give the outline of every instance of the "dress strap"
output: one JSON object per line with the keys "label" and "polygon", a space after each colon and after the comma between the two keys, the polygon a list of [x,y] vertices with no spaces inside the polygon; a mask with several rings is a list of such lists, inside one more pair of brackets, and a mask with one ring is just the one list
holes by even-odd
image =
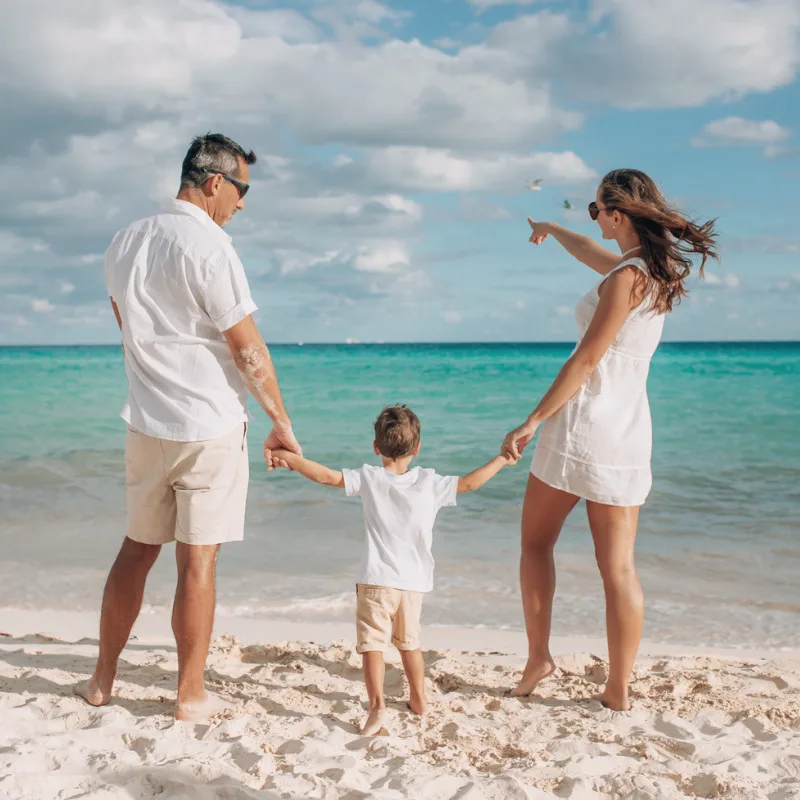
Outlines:
{"label": "dress strap", "polygon": [[617,271],[628,266],[635,266],[645,274],[645,276],[649,276],[646,263],[641,257],[635,256],[626,259],[606,274],[604,280]]}
{"label": "dress strap", "polygon": [[[635,266],[644,274],[645,278],[649,278],[649,273],[647,269],[646,262],[640,257],[636,256],[624,260],[616,267],[607,273],[598,283],[595,290],[599,297],[599,290],[612,274],[627,266]],[[642,301],[630,312],[633,314],[640,313],[643,308],[647,307],[645,302],[654,288],[648,280],[648,286]]]}

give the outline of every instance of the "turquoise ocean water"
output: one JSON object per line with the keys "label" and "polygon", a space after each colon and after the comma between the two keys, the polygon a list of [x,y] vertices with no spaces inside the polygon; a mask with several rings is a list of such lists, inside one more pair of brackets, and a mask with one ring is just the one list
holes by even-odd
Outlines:
{"label": "turquoise ocean water", "polygon": [[[649,384],[654,430],[654,490],[641,515],[637,561],[646,596],[646,637],[651,640],[703,644],[782,647],[797,645],[800,613],[800,344],[663,344],[654,358]],[[105,576],[125,530],[123,456],[124,423],[117,417],[127,389],[119,347],[0,348],[0,607],[97,609]],[[571,351],[571,345],[334,345],[273,347],[273,355],[297,432],[308,456],[334,467],[373,463],[371,421],[384,404],[405,401],[417,411],[423,423],[423,449],[418,463],[446,474],[463,474],[493,456],[506,433],[531,410]],[[259,445],[269,426],[256,408],[249,436],[252,476],[245,543],[224,547],[219,570],[219,603],[227,611],[243,615],[323,621],[351,619],[353,578],[361,549],[359,502],[288,473],[265,473]],[[518,467],[505,470],[480,492],[460,498],[458,507],[441,511],[435,537],[436,589],[426,601],[426,623],[522,628],[517,571],[519,515],[532,447]],[[557,551],[559,575],[553,632],[565,635],[603,635],[602,593],[582,505],[568,521]],[[146,597],[146,610],[170,605],[173,582],[172,552],[167,548],[153,573]]]}

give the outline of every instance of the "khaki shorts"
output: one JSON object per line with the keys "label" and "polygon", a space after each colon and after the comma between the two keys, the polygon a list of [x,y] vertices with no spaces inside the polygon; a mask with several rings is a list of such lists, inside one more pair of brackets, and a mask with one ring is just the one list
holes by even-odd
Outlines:
{"label": "khaki shorts", "polygon": [[192,545],[210,545],[242,540],[249,475],[249,465],[246,437],[246,423],[242,423],[225,436],[212,440],[193,442],[180,442],[150,437],[129,426],[125,446],[127,503],[128,513],[128,538],[145,544],[162,545],[175,540]]}
{"label": "khaki shorts", "polygon": [[420,648],[419,638],[423,593],[419,592],[369,585],[357,584],[357,653],[373,651],[385,652],[390,642],[399,650],[416,650]]}

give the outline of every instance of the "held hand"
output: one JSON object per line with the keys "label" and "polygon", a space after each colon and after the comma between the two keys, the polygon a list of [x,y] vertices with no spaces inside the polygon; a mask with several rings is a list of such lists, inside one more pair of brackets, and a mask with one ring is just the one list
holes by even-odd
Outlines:
{"label": "held hand", "polygon": [[278,469],[287,469],[290,471],[294,471],[286,459],[288,451],[282,450],[272,450],[272,460],[273,468]]}
{"label": "held hand", "polygon": [[510,455],[515,461],[519,459],[523,451],[535,434],[537,429],[538,425],[527,421],[525,423],[509,433],[505,438],[501,451]]}
{"label": "held hand", "polygon": [[272,466],[276,469],[288,469],[290,473],[295,471],[289,462],[294,454],[282,448],[277,449],[272,451]]}
{"label": "held hand", "polygon": [[277,450],[284,449],[302,456],[302,450],[295,436],[290,423],[289,425],[275,426],[267,438],[264,443],[264,456],[267,463],[267,470],[269,471],[280,465],[275,463],[272,453],[273,450]]}
{"label": "held hand", "polygon": [[520,461],[520,456],[515,457],[509,452],[504,450],[498,455],[504,460],[503,466],[514,466]]}
{"label": "held hand", "polygon": [[533,243],[538,246],[547,238],[548,233],[546,229],[547,223],[539,222],[540,223],[535,222],[532,218],[528,217],[527,219],[532,231],[529,242]]}

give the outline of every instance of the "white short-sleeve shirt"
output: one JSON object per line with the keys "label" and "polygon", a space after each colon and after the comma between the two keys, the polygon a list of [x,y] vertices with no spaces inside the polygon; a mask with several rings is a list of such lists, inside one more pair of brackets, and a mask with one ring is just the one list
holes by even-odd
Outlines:
{"label": "white short-sleeve shirt", "polygon": [[458,477],[438,475],[434,470],[415,467],[402,475],[396,475],[381,467],[365,465],[357,470],[343,469],[346,495],[360,497],[362,501],[366,538],[357,583],[368,584],[429,593],[433,587],[434,559],[432,553],[432,539],[434,522],[441,507],[456,505]]}
{"label": "white short-sleeve shirt", "polygon": [[129,393],[121,415],[132,427],[149,436],[183,442],[214,439],[223,436],[249,417],[247,410],[248,393],[222,333],[258,309],[252,299],[243,267],[231,243],[231,238],[199,206],[178,199],[168,201],[162,213],[140,220],[114,235],[105,260],[107,290],[120,311]]}

